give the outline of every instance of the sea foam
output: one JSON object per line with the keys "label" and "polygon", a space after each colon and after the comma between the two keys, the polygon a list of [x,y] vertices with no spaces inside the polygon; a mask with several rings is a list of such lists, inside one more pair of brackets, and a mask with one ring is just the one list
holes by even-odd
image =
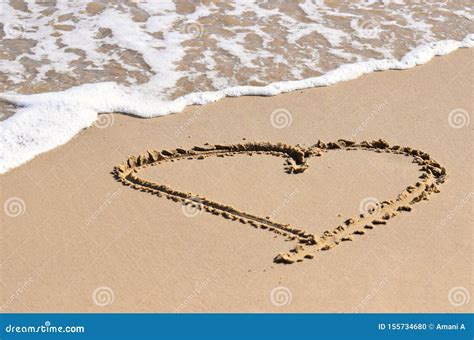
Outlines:
{"label": "sea foam", "polygon": [[213,102],[225,97],[252,96],[273,96],[281,93],[314,87],[327,86],[340,82],[354,79],[368,73],[393,69],[403,70],[425,63],[434,57],[447,54],[459,48],[474,46],[474,34],[469,34],[461,41],[447,40],[421,45],[409,52],[400,60],[389,59],[371,60],[343,65],[321,76],[293,81],[274,82],[266,86],[237,86],[216,91],[194,92],[170,101],[160,100],[140,91],[140,87],[129,87],[112,82],[79,85],[64,91],[25,95],[6,93],[0,95],[0,99],[10,102],[19,107],[15,114],[5,121],[0,122],[0,173],[4,173],[30,160],[37,155],[52,149],[67,142],[82,130],[91,126],[98,118],[98,114],[114,112],[130,114],[138,117],[149,118],[180,112],[188,105],[202,105]]}

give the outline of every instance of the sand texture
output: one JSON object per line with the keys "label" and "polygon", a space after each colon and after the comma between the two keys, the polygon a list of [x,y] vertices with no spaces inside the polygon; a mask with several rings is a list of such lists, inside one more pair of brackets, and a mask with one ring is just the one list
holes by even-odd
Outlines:
{"label": "sand texture", "polygon": [[184,112],[156,119],[141,119],[119,114],[104,114],[101,123],[86,130],[65,145],[42,155],[0,177],[0,201],[3,207],[0,226],[0,307],[6,312],[472,312],[473,276],[473,209],[472,146],[473,79],[472,50],[463,49],[410,70],[374,73],[346,83],[269,97],[228,98],[213,104],[187,108]]}

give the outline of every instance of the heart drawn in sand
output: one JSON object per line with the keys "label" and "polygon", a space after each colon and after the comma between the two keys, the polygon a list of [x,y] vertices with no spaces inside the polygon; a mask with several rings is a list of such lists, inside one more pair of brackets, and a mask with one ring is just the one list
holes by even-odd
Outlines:
{"label": "heart drawn in sand", "polygon": [[[352,241],[354,235],[362,235],[368,230],[372,229],[376,226],[385,224],[399,213],[411,211],[413,205],[423,200],[427,200],[429,195],[439,192],[438,186],[447,180],[446,169],[424,152],[409,147],[391,146],[384,140],[366,141],[359,143],[341,139],[336,142],[324,143],[320,141],[311,147],[295,146],[279,143],[257,142],[241,144],[196,146],[189,150],[179,148],[170,151],[166,150],[159,151],[153,150],[138,156],[132,156],[114,169],[114,175],[117,180],[130,187],[159,196],[164,196],[176,202],[209,212],[213,214],[249,225],[257,229],[267,230],[282,236],[296,244],[289,252],[278,254],[273,260],[277,263],[288,263],[300,262],[304,259],[312,259],[318,251],[326,251],[345,241]],[[237,154],[264,154],[285,158],[285,171],[289,174],[296,175],[305,171],[309,168],[306,160],[312,157],[321,157],[325,152],[361,150],[382,153],[400,154],[411,157],[422,173],[419,181],[412,185],[407,186],[396,198],[380,202],[377,207],[364,214],[347,219],[342,225],[337,226],[332,230],[328,230],[318,237],[302,229],[251,214],[201,196],[175,190],[167,186],[141,179],[138,174],[141,169],[171,161],[186,159],[202,159],[213,156],[222,157]]]}

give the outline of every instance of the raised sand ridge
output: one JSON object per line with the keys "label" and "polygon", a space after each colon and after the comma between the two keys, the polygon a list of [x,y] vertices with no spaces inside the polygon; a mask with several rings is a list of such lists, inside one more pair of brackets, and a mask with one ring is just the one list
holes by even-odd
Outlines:
{"label": "raised sand ridge", "polygon": [[[446,169],[424,152],[410,147],[390,146],[385,140],[363,141],[359,143],[341,139],[335,142],[319,142],[310,147],[298,145],[276,144],[265,142],[252,142],[243,144],[213,145],[196,146],[189,150],[181,149],[156,151],[152,150],[138,156],[132,156],[114,169],[114,177],[125,185],[146,192],[170,199],[185,205],[249,225],[254,228],[269,231],[282,236],[288,241],[297,243],[288,252],[279,254],[274,258],[274,262],[288,264],[313,258],[318,251],[330,250],[342,242],[353,240],[354,235],[359,236],[379,225],[383,225],[398,214],[411,211],[413,205],[427,199],[431,194],[440,192],[438,186],[447,180]],[[382,153],[400,154],[413,158],[413,163],[417,164],[421,173],[418,182],[408,186],[394,199],[382,201],[377,206],[366,213],[347,219],[343,224],[327,230],[319,237],[302,229],[251,214],[201,196],[175,190],[167,186],[140,178],[138,174],[140,170],[149,166],[154,166],[167,162],[185,159],[202,159],[213,156],[222,157],[238,154],[265,154],[285,158],[284,170],[289,174],[297,174],[306,171],[309,166],[306,162],[308,158],[322,156],[325,152],[339,151],[352,151],[361,150]]]}

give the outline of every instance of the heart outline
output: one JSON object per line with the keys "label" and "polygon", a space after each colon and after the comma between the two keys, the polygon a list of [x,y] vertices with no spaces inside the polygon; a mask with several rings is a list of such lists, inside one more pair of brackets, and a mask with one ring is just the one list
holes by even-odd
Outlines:
{"label": "heart outline", "polygon": [[[178,148],[174,150],[152,150],[138,156],[131,156],[112,171],[114,177],[124,185],[159,196],[163,196],[176,202],[193,205],[208,212],[243,223],[247,223],[258,229],[266,229],[277,234],[286,236],[288,241],[298,242],[289,252],[279,254],[274,258],[274,262],[288,264],[314,258],[315,252],[329,250],[344,241],[352,241],[352,235],[363,235],[367,229],[373,229],[375,225],[386,224],[389,219],[404,211],[411,211],[411,206],[423,200],[427,200],[429,195],[440,192],[438,186],[446,181],[447,177],[446,169],[424,152],[410,147],[404,147],[397,145],[391,146],[382,139],[357,143],[349,140],[339,139],[338,141],[325,143],[321,141],[311,146],[306,148],[298,144],[294,146],[282,143],[256,142],[249,142],[242,144],[221,144],[196,146],[189,150]],[[308,158],[321,156],[326,152],[339,150],[359,150],[397,154],[413,157],[413,162],[419,165],[421,173],[420,180],[416,184],[407,186],[395,199],[382,201],[378,210],[347,219],[343,224],[338,226],[331,231],[327,230],[319,237],[304,230],[244,212],[233,207],[216,202],[201,196],[174,190],[164,185],[142,179],[138,175],[139,170],[165,162],[186,159],[202,159],[213,156],[230,156],[236,154],[267,154],[286,158],[285,167],[286,172],[290,174],[296,174],[304,172],[309,166],[306,162]]]}

